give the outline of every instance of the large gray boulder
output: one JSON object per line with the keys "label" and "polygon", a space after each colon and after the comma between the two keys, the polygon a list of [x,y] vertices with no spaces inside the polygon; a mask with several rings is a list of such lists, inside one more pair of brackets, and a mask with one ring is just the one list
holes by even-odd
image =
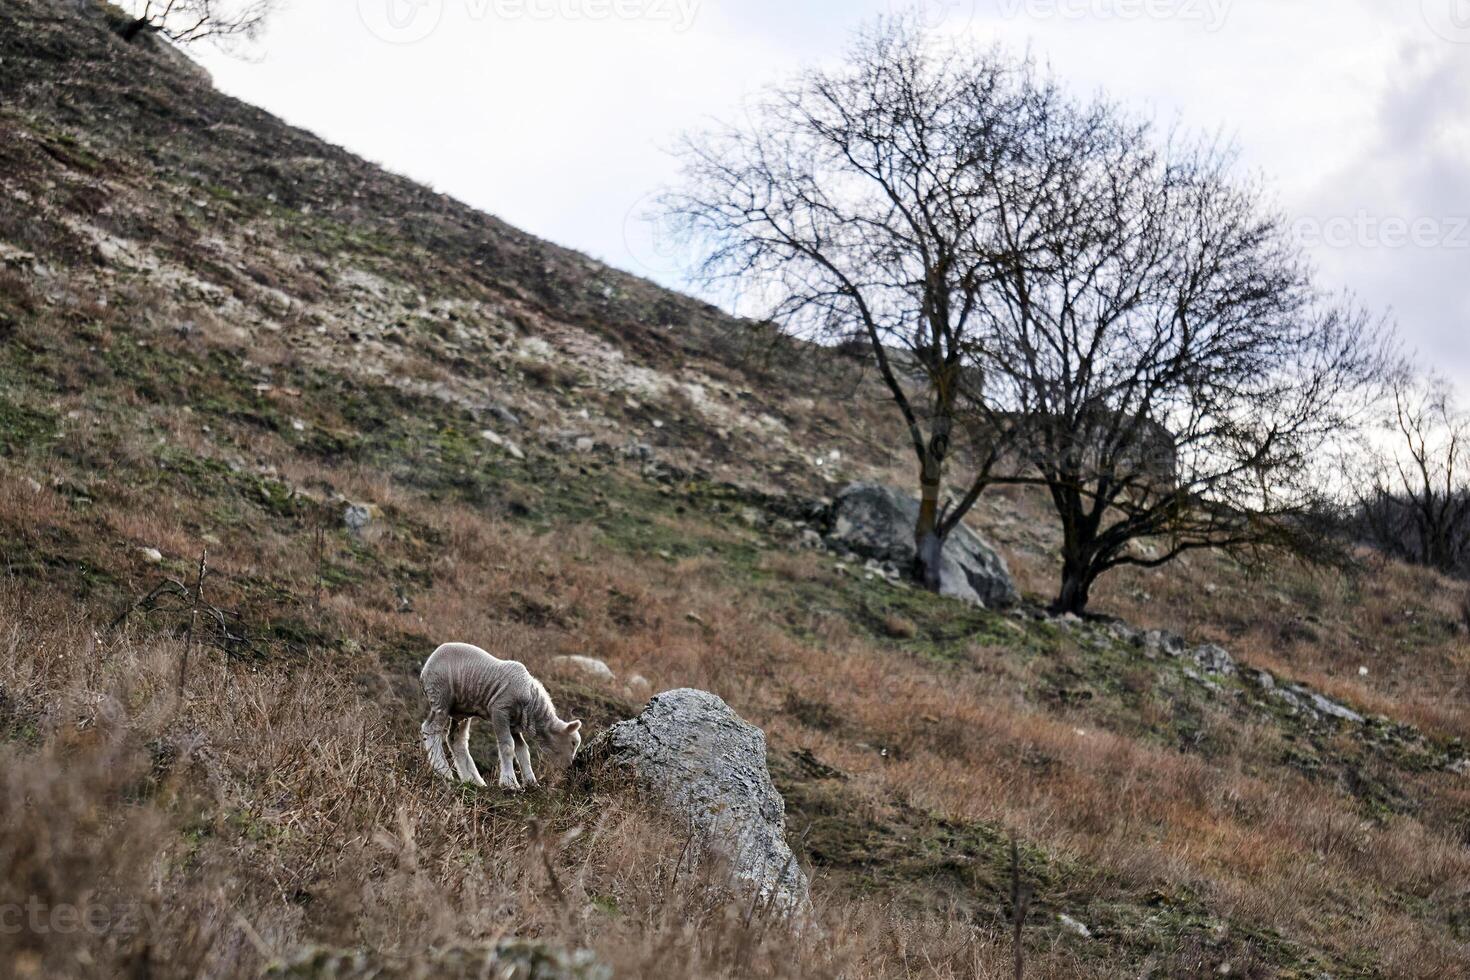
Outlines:
{"label": "large gray boulder", "polygon": [[[856,483],[845,487],[834,500],[829,540],[867,558],[891,562],[905,569],[913,565],[917,552],[913,536],[920,509],[919,501],[896,489],[878,484]],[[949,536],[942,551],[941,594],[993,609],[1015,604],[1019,596],[1005,561],[996,550],[962,523]]]}
{"label": "large gray boulder", "polygon": [[784,801],[772,784],[766,762],[766,743],[763,731],[743,721],[721,698],[708,692],[684,688],[655,696],[639,717],[613,725],[591,752],[632,773],[638,785],[681,823],[687,821],[699,845],[728,868],[733,889],[782,913],[804,912],[808,906],[808,880],[785,841]]}

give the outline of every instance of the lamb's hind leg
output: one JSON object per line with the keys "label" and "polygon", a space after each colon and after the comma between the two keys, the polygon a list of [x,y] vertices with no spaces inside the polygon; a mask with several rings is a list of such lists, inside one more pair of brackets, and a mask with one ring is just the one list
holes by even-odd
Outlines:
{"label": "lamb's hind leg", "polygon": [[421,726],[422,739],[432,768],[441,777],[453,780],[454,774],[445,750],[447,737],[450,731],[451,718],[448,712],[436,707],[431,707],[429,714]]}
{"label": "lamb's hind leg", "polygon": [[514,771],[515,744],[508,718],[497,716],[492,719],[499,757],[499,787],[517,792],[521,788]]}
{"label": "lamb's hind leg", "polygon": [[515,753],[516,761],[520,769],[523,785],[528,788],[538,786],[538,781],[532,769],[529,748],[523,733],[515,733]]}
{"label": "lamb's hind leg", "polygon": [[469,751],[470,728],[472,719],[467,717],[453,719],[450,741],[450,745],[455,769],[461,780],[468,782],[480,787],[487,787],[486,783],[481,776]]}

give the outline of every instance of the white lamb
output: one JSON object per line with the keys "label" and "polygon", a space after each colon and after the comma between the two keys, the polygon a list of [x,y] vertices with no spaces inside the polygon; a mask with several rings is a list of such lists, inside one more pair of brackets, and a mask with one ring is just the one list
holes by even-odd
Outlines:
{"label": "white lamb", "polygon": [[[473,645],[454,643],[441,645],[427,660],[421,672],[421,683],[430,708],[421,730],[430,763],[438,775],[486,787],[468,748],[471,720],[476,717],[489,720],[495,735],[500,762],[499,787],[513,791],[538,784],[530,762],[529,743],[532,739],[562,767],[570,764],[581,745],[581,721],[561,721],[545,688],[520,662],[501,660]],[[447,742],[453,759],[453,772],[444,749]],[[516,780],[515,764],[519,765],[523,781]]]}

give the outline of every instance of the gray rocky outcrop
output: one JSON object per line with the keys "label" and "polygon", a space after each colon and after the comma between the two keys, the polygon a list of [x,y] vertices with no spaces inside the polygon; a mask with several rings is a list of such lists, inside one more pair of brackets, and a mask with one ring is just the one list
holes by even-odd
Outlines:
{"label": "gray rocky outcrop", "polygon": [[[919,501],[894,488],[872,483],[854,483],[843,489],[832,504],[828,541],[864,557],[906,568],[913,566],[917,552],[913,536],[919,513]],[[990,608],[1008,607],[1019,601],[1016,588],[1002,555],[962,523],[947,537],[942,554],[940,593]]]}

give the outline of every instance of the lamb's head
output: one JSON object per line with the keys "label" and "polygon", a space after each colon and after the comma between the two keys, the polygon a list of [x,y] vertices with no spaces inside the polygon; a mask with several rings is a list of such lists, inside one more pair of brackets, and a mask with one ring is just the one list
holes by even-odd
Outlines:
{"label": "lamb's head", "polygon": [[580,747],[582,739],[580,733],[582,723],[579,719],[568,722],[557,721],[553,724],[549,733],[548,753],[556,765],[565,768],[572,763]]}

